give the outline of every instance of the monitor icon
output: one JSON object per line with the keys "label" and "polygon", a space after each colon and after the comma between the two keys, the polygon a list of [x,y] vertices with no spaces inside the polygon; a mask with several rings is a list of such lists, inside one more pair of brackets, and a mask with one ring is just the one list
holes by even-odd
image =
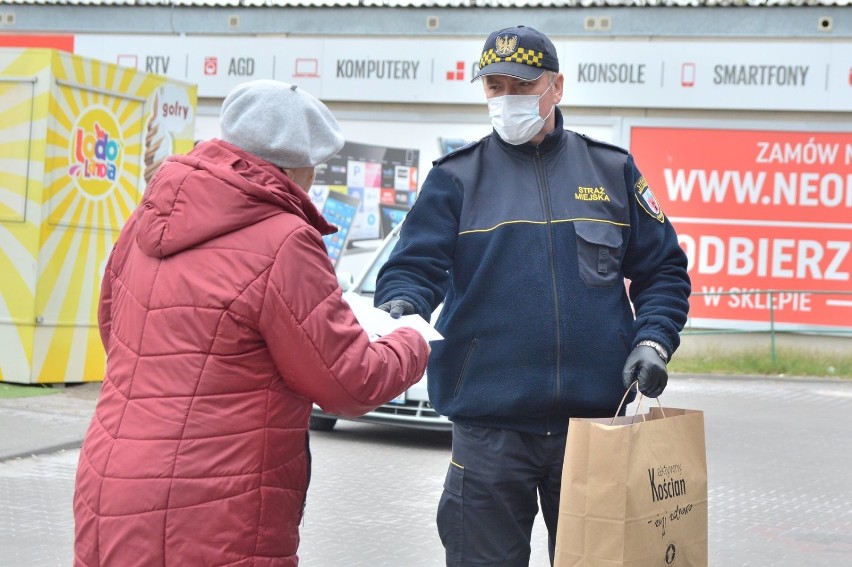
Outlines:
{"label": "monitor icon", "polygon": [[118,54],[116,62],[118,66],[128,67],[136,69],[138,68],[138,56],[129,54]]}
{"label": "monitor icon", "polygon": [[312,58],[297,58],[295,61],[295,69],[293,75],[295,77],[300,77],[319,78],[318,59]]}

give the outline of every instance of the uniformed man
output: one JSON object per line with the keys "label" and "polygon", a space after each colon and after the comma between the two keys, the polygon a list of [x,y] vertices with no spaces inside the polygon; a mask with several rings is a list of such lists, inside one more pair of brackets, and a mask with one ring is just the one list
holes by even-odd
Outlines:
{"label": "uniformed man", "polygon": [[393,316],[416,313],[428,319],[439,303],[444,302],[436,327],[446,339],[434,344],[428,369],[430,400],[437,411],[453,421],[453,450],[436,519],[448,566],[517,566],[529,563],[531,534],[540,499],[553,560],[563,459],[569,418],[614,416],[627,387],[635,381],[644,395],[658,397],[667,384],[666,363],[679,344],[679,332],[686,322],[690,289],[686,256],[652,191],[627,151],[564,129],[560,108],[564,82],[554,45],[545,35],[529,27],[519,26],[494,32],[486,40],[474,80],[482,81],[494,132],[435,161],[403,226],[398,245],[379,274],[375,303]]}

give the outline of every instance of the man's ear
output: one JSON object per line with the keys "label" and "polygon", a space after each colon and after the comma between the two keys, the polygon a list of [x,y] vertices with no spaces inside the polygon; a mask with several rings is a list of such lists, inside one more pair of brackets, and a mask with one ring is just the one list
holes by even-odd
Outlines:
{"label": "man's ear", "polygon": [[557,75],[552,88],[553,102],[554,105],[558,105],[561,101],[563,94],[564,80],[564,76],[560,71]]}

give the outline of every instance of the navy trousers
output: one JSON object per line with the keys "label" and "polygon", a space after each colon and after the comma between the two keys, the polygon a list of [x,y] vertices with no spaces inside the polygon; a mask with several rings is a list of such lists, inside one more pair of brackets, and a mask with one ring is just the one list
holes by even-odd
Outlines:
{"label": "navy trousers", "polygon": [[446,565],[454,567],[525,567],[529,564],[531,535],[539,501],[549,537],[550,561],[552,565],[555,545],[562,469],[567,434],[555,435],[538,435],[509,430],[475,427],[453,424],[452,455],[437,513],[438,531],[446,552]]}

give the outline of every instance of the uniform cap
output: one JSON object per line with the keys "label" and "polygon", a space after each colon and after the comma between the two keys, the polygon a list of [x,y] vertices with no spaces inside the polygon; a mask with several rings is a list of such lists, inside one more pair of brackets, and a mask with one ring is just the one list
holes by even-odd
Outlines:
{"label": "uniform cap", "polygon": [[559,72],[559,64],[554,44],[542,33],[530,27],[516,26],[491,33],[485,42],[479,62],[479,68],[471,81],[490,74],[507,75],[527,80],[534,80],[539,78],[545,70]]}

